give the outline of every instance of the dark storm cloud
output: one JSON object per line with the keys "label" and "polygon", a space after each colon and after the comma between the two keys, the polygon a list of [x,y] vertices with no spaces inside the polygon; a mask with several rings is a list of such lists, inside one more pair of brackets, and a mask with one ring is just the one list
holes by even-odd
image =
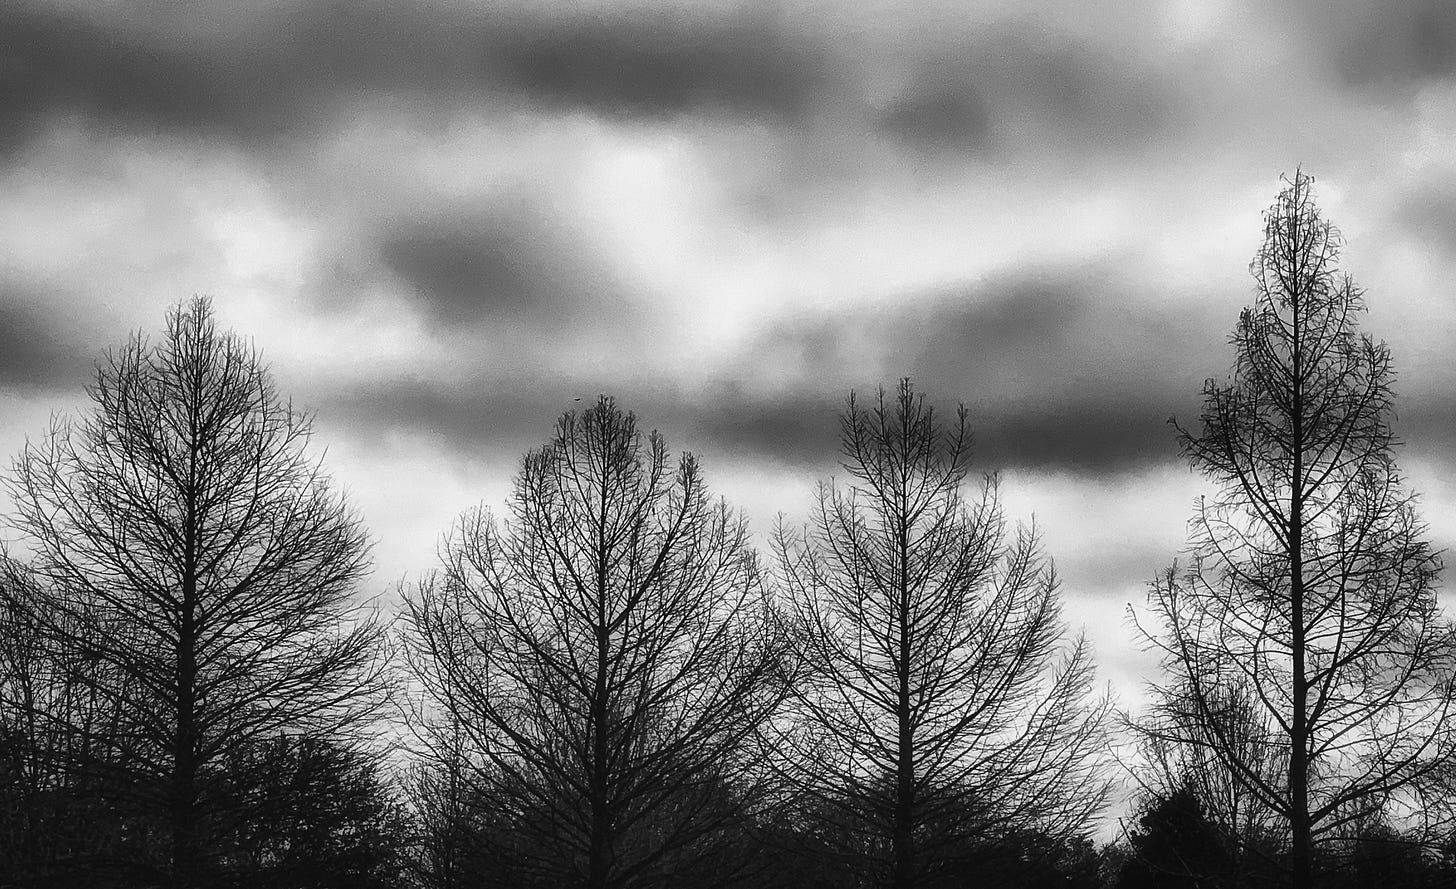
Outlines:
{"label": "dark storm cloud", "polygon": [[689,440],[705,442],[705,460],[716,454],[747,457],[778,464],[812,469],[831,464],[837,459],[840,433],[839,415],[844,408],[847,392],[838,390],[804,391],[788,396],[754,397],[737,387],[717,386],[705,397],[656,407],[673,426],[683,429]]}
{"label": "dark storm cloud", "polygon": [[547,217],[525,203],[506,200],[487,212],[455,214],[407,221],[383,236],[379,249],[382,263],[403,282],[431,321],[442,326],[471,326],[487,321],[512,321],[560,326],[585,306],[622,305],[621,289],[606,257],[598,254],[581,234],[569,231],[564,222]]}
{"label": "dark storm cloud", "polygon": [[719,385],[704,397],[675,396],[644,385],[605,383],[576,395],[569,385],[543,378],[534,385],[505,385],[499,380],[484,380],[463,385],[399,378],[361,383],[314,396],[321,422],[346,429],[355,441],[378,444],[390,433],[421,433],[435,440],[444,451],[468,460],[510,462],[549,440],[556,421],[565,411],[591,408],[599,395],[612,395],[623,409],[635,414],[642,429],[662,430],[673,451],[692,450],[710,465],[720,459],[739,457],[819,471],[834,464],[838,445],[838,412],[843,408],[845,392],[805,393],[802,397],[753,399]]}
{"label": "dark storm cloud", "polygon": [[510,460],[546,442],[563,412],[590,408],[600,395],[611,395],[624,410],[634,413],[643,429],[662,429],[672,449],[694,448],[709,461],[720,455],[747,455],[795,465],[819,464],[835,450],[838,411],[843,404],[843,393],[827,394],[825,399],[750,400],[717,387],[711,397],[700,400],[676,397],[651,387],[627,383],[614,386],[605,382],[586,389],[560,380],[542,376],[527,384],[522,380],[480,379],[463,383],[404,378],[363,381],[312,396],[321,422],[347,428],[355,440],[376,443],[392,432],[417,432],[436,439],[444,450],[469,459]]}
{"label": "dark storm cloud", "polygon": [[501,385],[499,381],[481,381],[477,384],[445,384],[413,378],[396,379],[361,381],[336,390],[314,393],[310,401],[322,424],[345,427],[356,441],[377,443],[389,432],[417,432],[438,438],[446,450],[470,458],[516,455],[545,441],[561,411],[578,404],[546,383],[536,388]]}
{"label": "dark storm cloud", "polygon": [[1448,259],[1456,259],[1456,178],[1442,181],[1424,181],[1402,199],[1395,213],[1397,224],[1402,226],[1419,241],[1442,251]]}
{"label": "dark storm cloud", "polygon": [[[1168,392],[1165,397],[1119,397],[1114,392],[1067,402],[1025,404],[997,402],[970,405],[970,422],[974,437],[974,467],[982,472],[1018,468],[1062,470],[1092,476],[1104,476],[1178,458],[1174,433],[1167,421],[1176,400],[1189,416],[1197,411],[1196,392]],[[624,385],[608,389],[626,409],[636,413],[645,427],[665,430],[673,447],[690,445],[708,460],[731,457],[817,470],[836,462],[839,445],[839,418],[852,387],[864,405],[874,398],[874,383],[778,397],[754,398],[713,389],[707,396],[671,400]],[[388,431],[420,432],[438,439],[446,450],[468,457],[501,457],[520,454],[546,440],[556,418],[564,411],[589,405],[566,396],[505,394],[489,383],[465,387],[416,381],[363,382],[357,389],[324,397],[318,407],[326,422],[342,424],[360,439],[377,439]],[[918,388],[942,411],[952,411],[956,398],[951,388],[924,377],[914,377]]]}
{"label": "dark storm cloud", "polygon": [[[968,392],[968,421],[973,434],[973,469],[987,472],[1015,468],[1058,469],[1096,477],[1178,458],[1166,406],[1146,398],[1120,400],[1114,397],[1031,406],[1007,402],[976,403],[975,392]],[[872,405],[879,387],[892,388],[895,380],[867,384],[785,398],[756,399],[721,395],[685,404],[660,406],[659,413],[686,431],[690,439],[711,443],[709,451],[817,470],[838,460],[840,419],[851,387],[861,407]],[[958,395],[934,377],[912,376],[918,392],[949,419]]]}
{"label": "dark storm cloud", "polygon": [[[1034,388],[1028,390],[1025,400],[983,400],[975,390],[961,390],[926,375],[911,375],[917,390],[949,418],[959,396],[966,400],[973,437],[973,468],[986,472],[1017,468],[1063,470],[1090,476],[1106,476],[1177,458],[1175,435],[1168,423],[1173,407],[1188,407],[1187,414],[1196,414],[1196,390],[1192,401],[1185,393],[1170,391],[1160,397],[1141,394],[1121,398],[1116,392],[1084,393],[1082,398],[1056,402],[1037,402]],[[664,415],[674,418],[693,438],[711,442],[713,451],[793,466],[817,467],[838,457],[839,421],[849,390],[854,390],[861,406],[872,403],[879,386],[893,387],[895,379],[866,383],[791,398],[754,400],[749,398],[720,397],[665,407]]]}
{"label": "dark storm cloud", "polygon": [[77,11],[65,12],[22,1],[0,5],[0,47],[4,47],[0,81],[0,149],[18,149],[54,116],[75,115],[129,131],[167,131],[254,137],[273,134],[292,126],[301,114],[304,102],[317,88],[320,69],[300,70],[299,60],[258,47],[222,46],[216,53],[100,21]]}
{"label": "dark storm cloud", "polygon": [[342,104],[364,97],[387,101],[410,98],[396,107],[411,109],[470,103],[490,94],[518,94],[556,106],[579,107],[607,115],[655,116],[700,111],[753,115],[791,113],[804,107],[822,71],[819,59],[767,25],[756,21],[638,15],[630,18],[554,20],[498,10],[469,13],[454,5],[327,2],[273,9],[211,23],[202,8],[181,12],[150,3],[78,13],[23,0],[0,5],[0,151],[20,148],[59,115],[77,115],[91,123],[127,132],[174,132],[251,143],[327,126]]}
{"label": "dark storm cloud", "polygon": [[[1192,308],[1132,302],[1099,275],[1067,273],[985,284],[902,308],[858,309],[835,317],[784,324],[748,345],[739,359],[698,392],[670,392],[605,378],[596,384],[651,426],[677,432],[708,459],[718,454],[809,468],[832,463],[838,447],[838,416],[852,388],[865,400],[905,375],[942,411],[965,402],[976,438],[976,465],[983,470],[1042,467],[1101,477],[1178,457],[1170,416],[1196,420],[1202,380],[1226,372],[1226,331],[1237,313],[1237,305]],[[329,397],[347,424],[360,430],[419,429],[438,436],[449,449],[464,453],[539,443],[560,411],[589,402],[566,381],[536,378],[527,386],[496,379],[469,386],[417,380],[366,383]],[[770,376],[772,385],[759,385],[760,374]]]}
{"label": "dark storm cloud", "polygon": [[669,13],[612,20],[579,20],[537,30],[525,29],[498,45],[493,61],[509,86],[551,104],[587,108],[612,116],[661,116],[704,110],[746,115],[772,114],[796,117],[808,108],[824,71],[825,60],[805,46],[797,45],[770,22],[750,19],[688,23]]}
{"label": "dark storm cloud", "polygon": [[1456,399],[1448,393],[1423,393],[1397,399],[1395,420],[1392,424],[1393,431],[1406,450],[1427,457],[1454,469],[1451,455],[1456,453]]}
{"label": "dark storm cloud", "polygon": [[[1197,416],[1199,384],[1207,377],[1221,375],[1227,363],[1224,332],[1238,308],[1140,301],[1098,272],[1065,271],[987,283],[897,309],[886,308],[783,327],[757,344],[742,364],[746,368],[763,361],[790,365],[802,391],[841,396],[851,387],[867,392],[907,375],[935,403],[945,408],[964,401],[976,434],[978,462],[983,468],[1046,467],[1093,475],[1109,474],[1177,456],[1167,421],[1171,415]],[[819,426],[780,421],[798,409],[731,402],[713,405],[712,426],[765,453],[814,453]],[[886,380],[864,380],[862,367],[879,366]]]}
{"label": "dark storm cloud", "polygon": [[76,346],[69,331],[42,312],[14,300],[5,284],[0,284],[0,388],[26,390],[59,390],[79,387],[89,380],[94,367],[91,351]]}
{"label": "dark storm cloud", "polygon": [[1401,86],[1456,76],[1456,5],[1446,0],[1396,0],[1377,4],[1358,4],[1342,13],[1328,15],[1321,6],[1313,14],[1327,17],[1334,27],[1334,61],[1338,72],[1347,83],[1357,86]]}
{"label": "dark storm cloud", "polygon": [[949,46],[919,47],[907,56],[910,72],[904,83],[885,92],[891,75],[860,55],[844,33],[751,10],[709,12],[701,9],[567,13],[545,6],[468,8],[444,3],[330,2],[273,6],[209,17],[206,6],[179,12],[170,4],[142,3],[69,12],[24,0],[0,5],[0,155],[22,148],[61,117],[72,116],[103,131],[218,138],[247,146],[318,134],[362,103],[404,111],[423,124],[462,108],[500,100],[550,113],[585,111],[608,119],[661,120],[688,114],[762,120],[795,128],[815,116],[873,130],[914,149],[979,153],[998,147],[1012,151],[1043,140],[1042,127],[1092,145],[1143,143],[1189,104],[1173,87],[1178,78],[1133,53],[1117,53],[1022,23],[993,25],[963,34],[949,29]]}
{"label": "dark storm cloud", "polygon": [[1187,391],[1170,391],[1121,397],[1115,392],[1087,393],[1086,398],[1025,408],[1020,405],[997,404],[971,418],[977,432],[975,452],[978,464],[988,470],[1008,468],[1058,469],[1091,476],[1109,475],[1147,465],[1178,460],[1176,434],[1168,422],[1175,410],[1185,415],[1196,413],[1197,403]]}
{"label": "dark storm cloud", "polygon": [[1077,139],[1081,145],[1116,145],[1142,142],[1156,132],[1167,129],[1185,103],[1174,88],[1174,79],[1132,53],[1113,55],[1102,49],[1020,26],[1004,25],[978,31],[951,56],[928,55],[914,67],[914,76],[877,115],[877,127],[902,142],[924,148],[978,153],[999,147],[1024,151],[1030,132],[1024,128],[1041,126]]}
{"label": "dark storm cloud", "polygon": [[973,85],[928,84],[894,101],[880,113],[877,122],[880,129],[906,142],[938,150],[978,151],[988,146],[992,117],[985,101]]}

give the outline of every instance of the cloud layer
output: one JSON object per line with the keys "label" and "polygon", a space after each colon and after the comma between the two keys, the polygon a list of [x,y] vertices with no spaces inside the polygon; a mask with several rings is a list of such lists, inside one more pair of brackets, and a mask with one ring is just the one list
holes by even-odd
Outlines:
{"label": "cloud layer", "polygon": [[[75,404],[98,356],[135,329],[158,330],[166,307],[198,291],[214,295],[224,322],[258,341],[287,391],[315,411],[343,482],[366,505],[386,578],[425,569],[436,537],[463,505],[503,490],[521,452],[544,441],[557,414],[608,392],[703,461],[756,517],[806,505],[815,480],[834,471],[838,414],[851,389],[865,395],[906,375],[944,411],[965,402],[976,432],[977,467],[1007,473],[1007,489],[1046,519],[1049,552],[1071,552],[1065,579],[1083,614],[1103,614],[1105,639],[1121,638],[1121,603],[1140,594],[1149,553],[1176,551],[1181,510],[1201,484],[1181,467],[1168,417],[1196,419],[1201,381],[1228,372],[1227,334],[1251,292],[1246,268],[1281,175],[1301,164],[1316,176],[1321,206],[1349,238],[1344,261],[1370,295],[1369,331],[1392,344],[1400,373],[1401,426],[1433,512],[1455,508],[1456,374],[1448,357],[1456,320],[1448,289],[1456,258],[1456,11],[1442,0],[1289,4],[1054,0],[864,4],[735,0],[674,4],[601,0],[571,6],[516,0],[196,3],[21,0],[0,8],[0,412],[32,418],[39,403]],[[18,422],[0,429],[0,445],[12,453],[28,433]]]}

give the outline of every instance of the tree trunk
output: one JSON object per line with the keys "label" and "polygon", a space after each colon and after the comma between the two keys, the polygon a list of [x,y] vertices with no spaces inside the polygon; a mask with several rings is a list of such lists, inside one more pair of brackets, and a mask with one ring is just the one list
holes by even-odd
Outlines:
{"label": "tree trunk", "polygon": [[892,837],[894,864],[892,883],[893,889],[913,889],[916,883],[916,851],[914,847],[913,823],[915,798],[913,764],[913,756],[908,744],[902,744],[897,772],[896,801]]}
{"label": "tree trunk", "polygon": [[1288,549],[1290,562],[1292,705],[1289,774],[1291,837],[1291,881],[1293,889],[1308,889],[1311,885],[1311,830],[1308,795],[1308,773],[1309,727],[1307,717],[1306,638],[1304,620],[1303,533],[1304,462],[1303,417],[1305,406],[1301,344],[1299,334],[1299,303],[1296,298],[1294,305],[1295,330],[1293,364],[1294,394],[1292,409],[1292,460]]}
{"label": "tree trunk", "polygon": [[[612,820],[609,808],[607,779],[608,757],[607,729],[608,717],[605,663],[598,674],[591,715],[593,732],[592,771],[590,782],[590,803],[591,814],[587,889],[608,889],[612,854]],[[600,657],[605,661],[605,640],[600,646]]]}
{"label": "tree trunk", "polygon": [[176,698],[177,720],[173,747],[171,816],[172,882],[175,889],[192,889],[197,885],[199,851],[197,818],[195,694],[197,673],[195,643],[197,632],[195,617],[195,578],[184,579],[184,612],[178,640],[176,675]]}
{"label": "tree trunk", "polygon": [[898,518],[902,521],[898,530],[899,612],[899,655],[896,710],[898,737],[894,817],[892,836],[894,867],[892,884],[895,889],[913,889],[916,883],[916,856],[914,844],[915,788],[915,758],[913,729],[911,721],[910,669],[911,642],[909,628],[911,613],[908,584],[909,533],[903,522],[909,508],[902,501]]}
{"label": "tree trunk", "polygon": [[[1293,550],[1294,555],[1291,582],[1293,637],[1292,641],[1293,703],[1289,784],[1290,792],[1292,844],[1291,853],[1292,886],[1296,889],[1308,889],[1311,885],[1311,831],[1308,794],[1308,762],[1307,683],[1305,672],[1302,565],[1299,558],[1300,546],[1296,535]],[[1302,533],[1297,511],[1293,527],[1295,535]]]}
{"label": "tree trunk", "polygon": [[588,889],[606,889],[609,885],[611,854],[608,819],[600,806],[594,804],[592,820],[588,867]]}
{"label": "tree trunk", "polygon": [[602,486],[601,516],[597,529],[597,578],[596,675],[590,714],[592,733],[590,792],[591,815],[588,869],[588,889],[608,889],[612,852],[612,820],[608,805],[609,730],[608,681],[610,647],[608,615],[606,609],[609,574],[607,566],[608,545],[605,520],[606,514],[606,485]]}

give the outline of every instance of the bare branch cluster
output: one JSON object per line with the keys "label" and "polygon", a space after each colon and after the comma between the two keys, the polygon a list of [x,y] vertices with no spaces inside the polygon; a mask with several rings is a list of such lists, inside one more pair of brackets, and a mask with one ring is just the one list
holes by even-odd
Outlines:
{"label": "bare branch cluster", "polygon": [[[1265,217],[1253,302],[1236,324],[1229,377],[1207,382],[1197,428],[1178,428],[1183,456],[1216,487],[1189,521],[1189,558],[1152,582],[1147,639],[1166,671],[1136,723],[1140,812],[1121,847],[1097,852],[1087,837],[1109,796],[1110,701],[1095,688],[1091,647],[1062,622],[1060,581],[1034,527],[1007,519],[998,478],[971,479],[968,412],[939,416],[907,380],[865,405],[852,394],[841,417],[841,477],[821,483],[807,524],[777,528],[771,571],[762,570],[744,517],[710,492],[696,457],[676,456],[609,397],[561,417],[547,444],[523,457],[504,515],[472,509],[443,536],[436,570],[404,592],[399,632],[392,636],[356,597],[369,569],[369,543],[359,519],[310,454],[310,420],[280,396],[254,348],[218,328],[206,299],[177,306],[156,343],[139,334],[104,358],[88,391],[93,409],[26,445],[6,480],[19,547],[0,556],[0,885],[463,887],[849,886],[1074,885],[1354,885],[1391,861],[1427,882],[1451,868],[1416,846],[1456,840],[1456,631],[1436,608],[1440,562],[1395,463],[1391,352],[1358,330],[1364,296],[1337,267],[1343,240],[1314,205],[1311,178],[1297,172]],[[388,787],[382,710],[398,676],[414,755]]]}
{"label": "bare branch cluster", "polygon": [[697,461],[689,455],[671,463],[662,437],[638,432],[634,418],[605,398],[588,410],[563,416],[552,442],[524,459],[505,524],[480,510],[463,516],[443,545],[441,571],[409,599],[409,660],[453,744],[430,738],[436,754],[448,748],[468,762],[467,780],[496,806],[510,836],[540,875],[596,887],[643,885],[694,866],[742,807],[753,770],[747,740],[776,707],[783,694],[783,644],[766,603],[744,520],[707,492]]}
{"label": "bare branch cluster", "polygon": [[970,443],[964,408],[946,429],[905,380],[894,395],[865,410],[852,398],[842,420],[843,465],[853,482],[822,484],[812,523],[801,532],[782,530],[777,541],[783,586],[794,616],[803,663],[778,741],[782,771],[813,812],[835,819],[851,848],[840,850],[886,872],[890,886],[927,885],[937,867],[1023,829],[1064,837],[1085,831],[1109,789],[1099,774],[1106,748],[1107,703],[1092,698],[1093,667],[1089,648],[1081,637],[1064,646],[1057,580],[1030,527],[1010,532],[998,501],[996,480],[990,478],[971,501],[963,493]]}
{"label": "bare branch cluster", "polygon": [[29,718],[63,724],[84,755],[66,757],[70,768],[107,785],[109,797],[156,819],[171,848],[134,850],[134,868],[153,868],[168,885],[196,886],[227,857],[221,843],[256,813],[236,771],[223,765],[253,760],[251,747],[285,732],[345,740],[368,725],[382,692],[381,627],[358,610],[353,596],[368,567],[368,543],[359,521],[306,454],[309,421],[280,398],[253,348],[216,328],[210,305],[200,298],[171,312],[163,341],[154,345],[139,335],[107,357],[88,391],[96,409],[79,421],[58,419],[45,439],[26,445],[9,482],[18,510],[13,523],[33,556],[25,612],[48,651],[59,652],[60,691],[85,697],[85,706],[9,694],[4,702]]}
{"label": "bare branch cluster", "polygon": [[[1456,747],[1456,725],[1449,720],[1456,686],[1456,647],[1449,625],[1437,615],[1433,584],[1441,565],[1395,467],[1391,429],[1393,371],[1388,348],[1357,332],[1362,294],[1336,267],[1341,237],[1317,212],[1308,175],[1296,174],[1265,217],[1265,242],[1250,267],[1256,281],[1256,304],[1243,312],[1232,339],[1236,357],[1230,380],[1208,382],[1199,431],[1180,430],[1184,453],[1193,465],[1221,487],[1217,496],[1200,503],[1190,524],[1192,560],[1187,569],[1170,571],[1152,586],[1151,604],[1162,627],[1148,637],[1161,652],[1171,680],[1160,688],[1162,718],[1152,732],[1200,748],[1284,826],[1296,886],[1309,885],[1311,844],[1335,838],[1349,826],[1385,811],[1419,812],[1418,792],[1426,777],[1447,766]],[[1235,706],[1248,716],[1230,720]]]}

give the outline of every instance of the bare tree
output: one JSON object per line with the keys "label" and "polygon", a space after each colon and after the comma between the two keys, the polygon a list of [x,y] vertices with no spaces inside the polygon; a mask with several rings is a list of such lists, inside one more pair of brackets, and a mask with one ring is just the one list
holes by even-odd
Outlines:
{"label": "bare tree", "polygon": [[597,888],[648,885],[670,873],[683,886],[697,880],[726,881],[733,871],[715,858],[725,831],[744,806],[744,781],[754,773],[745,742],[782,699],[782,653],[743,520],[707,492],[697,461],[687,454],[673,465],[660,435],[641,436],[633,417],[605,397],[590,409],[562,417],[552,442],[524,459],[504,525],[482,510],[466,514],[445,541],[442,571],[409,599],[407,655],[443,733],[425,739],[447,769],[471,782],[474,794],[498,807],[497,823],[511,840],[501,851],[552,884]]}
{"label": "bare tree", "polygon": [[994,477],[969,501],[964,494],[970,439],[964,408],[944,427],[906,379],[893,396],[863,410],[852,394],[842,421],[843,467],[853,480],[849,485],[821,484],[812,523],[799,534],[781,528],[777,541],[781,574],[797,621],[803,665],[779,744],[783,772],[804,801],[803,813],[824,820],[828,834],[839,833],[861,873],[879,872],[883,884],[901,888],[930,885],[944,864],[986,852],[999,838],[1036,831],[1060,839],[1087,831],[1109,788],[1103,777],[1107,701],[1092,699],[1093,667],[1089,648],[1081,637],[1065,646],[1056,576],[1042,558],[1034,529],[1007,530]]}
{"label": "bare tree", "polygon": [[139,334],[101,363],[89,392],[96,409],[79,421],[57,420],[43,441],[27,444],[8,483],[19,510],[14,520],[37,577],[37,616],[52,642],[94,666],[76,675],[125,722],[118,730],[88,739],[104,746],[76,768],[107,767],[111,791],[158,825],[162,847],[140,851],[151,879],[176,887],[211,886],[223,878],[223,839],[253,815],[254,794],[240,793],[224,767],[264,740],[286,732],[343,740],[368,717],[381,689],[380,629],[353,604],[357,585],[368,569],[368,543],[358,520],[305,452],[310,422],[280,398],[255,351],[241,340],[217,330],[209,302],[197,298],[169,313],[165,338],[154,346]]}
{"label": "bare tree", "polygon": [[[1379,811],[1410,802],[1421,781],[1451,758],[1456,724],[1450,720],[1456,652],[1450,627],[1438,618],[1432,586],[1440,565],[1399,477],[1393,456],[1390,350],[1356,331],[1363,296],[1335,267],[1342,239],[1314,206],[1311,177],[1296,172],[1266,215],[1264,242],[1250,267],[1257,284],[1255,305],[1243,312],[1231,341],[1237,355],[1230,380],[1207,382],[1200,431],[1180,430],[1183,450],[1193,466],[1222,487],[1214,498],[1200,501],[1191,523],[1192,565],[1169,572],[1154,584],[1149,600],[1161,627],[1147,636],[1163,654],[1169,684],[1155,690],[1171,740],[1207,749],[1241,785],[1277,814],[1287,832],[1289,873],[1296,888],[1312,885],[1312,845]],[[1256,722],[1268,726],[1286,769],[1274,775],[1264,768],[1272,751],[1250,748],[1229,728],[1224,706],[1233,696],[1247,703]]]}

